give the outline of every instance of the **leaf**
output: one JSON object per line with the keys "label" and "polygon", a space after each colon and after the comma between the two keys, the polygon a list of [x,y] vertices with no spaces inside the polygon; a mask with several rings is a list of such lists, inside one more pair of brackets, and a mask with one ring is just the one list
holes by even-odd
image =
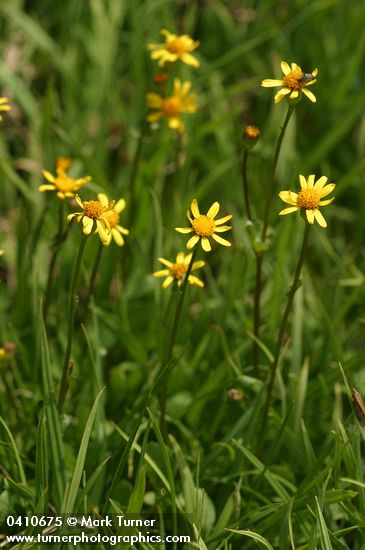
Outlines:
{"label": "leaf", "polygon": [[95,417],[101,396],[104,391],[104,388],[102,388],[96,398],[86,423],[80,446],[74,470],[70,484],[65,504],[62,508],[62,513],[66,514],[74,512],[74,507],[82,476],[87,450]]}
{"label": "leaf", "polygon": [[258,542],[262,545],[269,550],[274,550],[274,549],[271,545],[265,538],[258,534],[249,530],[241,530],[227,529],[227,531],[237,534],[241,534],[242,535],[253,539]]}

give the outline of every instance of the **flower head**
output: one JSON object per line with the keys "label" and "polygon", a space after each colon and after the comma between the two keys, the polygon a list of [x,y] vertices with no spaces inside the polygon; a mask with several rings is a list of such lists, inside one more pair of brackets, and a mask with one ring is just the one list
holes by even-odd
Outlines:
{"label": "flower head", "polygon": [[189,94],[191,86],[191,82],[183,82],[182,84],[179,78],[174,79],[173,94],[168,97],[164,97],[154,92],[148,93],[146,97],[148,107],[155,110],[147,116],[147,121],[151,123],[158,121],[162,117],[166,117],[169,128],[176,129],[179,133],[183,133],[184,129],[184,124],[181,118],[181,113],[193,113],[197,110],[198,106],[195,101],[196,99],[196,94]]}
{"label": "flower head", "polygon": [[[11,110],[11,106],[8,104],[9,100],[8,98],[4,97],[0,97],[0,111],[9,111]],[[0,113],[0,122],[3,118]]]}
{"label": "flower head", "polygon": [[124,209],[126,204],[124,199],[119,199],[116,203],[110,202],[108,198],[105,194],[99,193],[98,196],[98,200],[105,209],[105,219],[109,227],[110,232],[102,243],[106,246],[108,246],[113,238],[118,246],[124,246],[124,240],[123,235],[129,235],[129,230],[123,227],[119,224],[120,214]]}
{"label": "flower head", "polygon": [[108,217],[114,206],[114,201],[113,201],[107,205],[103,204],[100,200],[82,201],[78,195],[76,195],[75,199],[78,205],[82,208],[82,212],[71,213],[68,217],[68,222],[75,217],[78,223],[82,222],[83,232],[86,235],[90,235],[93,230],[98,233],[103,244],[108,246],[111,237],[110,235],[111,231]]}
{"label": "flower head", "polygon": [[[163,258],[158,258],[159,261],[168,268],[153,273],[153,276],[158,277],[166,277],[162,284],[162,288],[166,288],[175,280],[178,286],[181,286],[183,278],[187,271],[191,260],[192,254],[185,255],[183,252],[177,254],[175,262],[171,262]],[[200,279],[195,276],[190,274],[188,279],[188,283],[202,287],[205,285]],[[205,265],[205,261],[195,261],[192,266],[191,271],[197,270]]]}
{"label": "flower head", "polygon": [[310,91],[305,88],[316,83],[316,76],[319,70],[315,69],[310,73],[304,73],[300,67],[294,63],[291,63],[291,68],[287,62],[281,61],[281,68],[284,74],[284,78],[282,80],[270,79],[266,79],[262,81],[261,86],[266,87],[271,87],[282,86],[281,90],[275,95],[274,99],[275,103],[279,103],[284,97],[289,100],[299,101],[302,93],[307,96],[310,101],[316,102],[316,96]]}
{"label": "flower head", "polygon": [[331,203],[335,198],[324,200],[321,199],[331,193],[335,187],[334,183],[327,184],[328,178],[324,176],[320,177],[315,183],[315,175],[310,175],[307,179],[302,175],[299,176],[301,190],[297,193],[290,191],[282,191],[278,194],[282,200],[291,206],[281,211],[278,215],[285,215],[298,210],[304,210],[305,212],[308,223],[313,224],[315,219],[321,227],[327,227],[327,223],[318,208],[320,206],[325,206]]}
{"label": "flower head", "polygon": [[189,35],[175,35],[164,29],[159,32],[165,37],[165,42],[162,44],[149,44],[148,48],[152,50],[151,57],[153,60],[157,60],[160,67],[164,66],[166,62],[175,62],[179,60],[195,68],[198,68],[200,64],[196,58],[189,53],[194,50],[199,46],[199,42],[193,40]]}
{"label": "flower head", "polygon": [[232,214],[217,220],[214,219],[218,213],[220,206],[218,202],[213,203],[206,215],[200,214],[199,208],[196,199],[194,199],[191,204],[191,211],[193,218],[191,216],[189,211],[187,212],[187,216],[191,224],[191,228],[175,228],[178,232],[186,234],[193,232],[194,234],[189,240],[187,244],[187,249],[192,249],[198,242],[200,239],[203,250],[207,252],[211,250],[211,245],[209,239],[210,236],[218,243],[228,247],[232,244],[218,235],[216,233],[221,233],[229,230],[232,227],[223,224],[232,218]]}
{"label": "flower head", "polygon": [[50,184],[43,184],[39,186],[39,191],[43,192],[48,191],[56,191],[58,198],[63,199],[74,196],[74,192],[78,191],[81,186],[87,183],[91,180],[91,176],[84,176],[86,177],[76,179],[71,177],[66,173],[71,164],[70,158],[62,157],[58,157],[56,164],[56,176],[53,176],[48,170],[43,170],[43,175]]}
{"label": "flower head", "polygon": [[56,158],[56,169],[58,169],[60,168],[67,172],[71,166],[72,162],[70,158],[68,157],[61,156]]}

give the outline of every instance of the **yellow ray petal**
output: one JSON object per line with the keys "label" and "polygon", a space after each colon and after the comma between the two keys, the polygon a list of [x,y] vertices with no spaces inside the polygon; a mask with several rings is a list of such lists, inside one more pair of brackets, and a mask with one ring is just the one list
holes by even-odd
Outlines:
{"label": "yellow ray petal", "polygon": [[316,220],[321,227],[326,228],[327,226],[327,224],[323,216],[319,210],[317,209],[315,209],[314,212],[314,216]]}
{"label": "yellow ray petal", "polygon": [[279,215],[285,215],[289,214],[298,210],[300,210],[300,207],[296,206],[292,206],[284,209],[279,212]]}
{"label": "yellow ray petal", "polygon": [[201,241],[201,245],[204,251],[208,252],[211,251],[211,246],[209,241],[207,237],[202,237]]}
{"label": "yellow ray petal", "polygon": [[193,199],[191,205],[191,211],[195,219],[196,218],[200,216],[200,211],[196,199]]}
{"label": "yellow ray petal", "polygon": [[214,202],[212,206],[209,209],[207,213],[207,217],[213,218],[217,215],[220,208],[220,204],[218,202]]}
{"label": "yellow ray petal", "polygon": [[225,239],[224,239],[218,235],[214,234],[212,236],[215,241],[224,246],[228,247],[232,246],[232,243],[231,243]]}
{"label": "yellow ray petal", "polygon": [[201,238],[197,235],[194,235],[194,236],[190,238],[187,244],[187,248],[190,249],[192,249],[196,244],[199,240]]}
{"label": "yellow ray petal", "polygon": [[306,210],[306,216],[309,223],[312,224],[314,223],[314,212],[315,211],[307,209],[309,210]]}
{"label": "yellow ray petal", "polygon": [[308,99],[314,103],[316,102],[316,98],[314,94],[309,90],[305,88],[302,88],[302,92],[308,97]]}

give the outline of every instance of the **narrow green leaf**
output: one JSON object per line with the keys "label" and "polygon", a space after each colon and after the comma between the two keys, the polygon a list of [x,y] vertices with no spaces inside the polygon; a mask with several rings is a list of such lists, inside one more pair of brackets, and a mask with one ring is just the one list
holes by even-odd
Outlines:
{"label": "narrow green leaf", "polygon": [[265,538],[258,534],[252,531],[248,530],[241,530],[227,529],[227,531],[245,536],[253,539],[257,542],[261,544],[261,545],[269,550],[274,550],[274,549],[271,545]]}
{"label": "narrow green leaf", "polygon": [[104,391],[104,388],[102,388],[96,398],[86,423],[79,450],[74,470],[70,484],[66,500],[64,505],[61,511],[65,514],[73,512],[82,476],[87,451],[93,425],[95,417],[101,396]]}

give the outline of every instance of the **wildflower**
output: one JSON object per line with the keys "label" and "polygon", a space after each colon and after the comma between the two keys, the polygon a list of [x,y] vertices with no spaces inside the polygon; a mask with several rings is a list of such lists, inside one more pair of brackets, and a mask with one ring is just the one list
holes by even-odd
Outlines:
{"label": "wildflower", "polygon": [[311,175],[306,179],[302,174],[299,177],[301,187],[301,191],[297,193],[290,191],[283,191],[279,193],[280,198],[285,202],[291,205],[289,208],[286,208],[279,213],[279,215],[285,215],[298,210],[305,210],[306,218],[309,224],[313,224],[315,219],[321,227],[327,227],[327,224],[322,214],[318,209],[319,206],[325,206],[331,203],[335,199],[320,200],[324,197],[331,193],[335,187],[334,183],[327,184],[328,178],[324,176],[320,177],[315,184],[315,176]]}
{"label": "wildflower", "polygon": [[[9,111],[11,110],[11,106],[8,104],[9,100],[8,98],[4,97],[0,97],[0,111]],[[0,113],[0,122],[3,118]]]}
{"label": "wildflower", "polygon": [[110,231],[107,237],[103,243],[105,246],[109,245],[113,237],[118,246],[124,246],[124,240],[122,235],[129,235],[129,230],[123,227],[119,223],[119,215],[124,209],[126,204],[124,199],[118,200],[115,204],[109,201],[108,197],[105,194],[99,193],[98,198],[99,201],[105,209],[105,219],[109,227]]}
{"label": "wildflower", "polygon": [[48,170],[43,170],[43,175],[50,184],[43,184],[39,186],[39,191],[43,192],[46,191],[57,191],[58,198],[63,199],[74,196],[74,192],[78,191],[81,186],[91,181],[91,176],[86,176],[82,178],[75,179],[69,176],[66,171],[71,164],[71,161],[65,157],[59,157],[56,162],[56,176],[53,176]]}
{"label": "wildflower", "polygon": [[75,217],[78,223],[82,222],[83,228],[83,233],[86,235],[90,235],[93,230],[98,233],[103,244],[106,245],[110,243],[110,225],[108,221],[108,215],[114,206],[114,201],[113,201],[107,205],[98,200],[85,201],[83,202],[77,194],[75,198],[78,205],[82,208],[82,212],[73,213],[68,216],[68,222]]}
{"label": "wildflower", "polygon": [[165,38],[165,43],[161,44],[149,44],[148,48],[152,50],[151,57],[153,60],[157,60],[160,67],[164,66],[166,62],[175,62],[180,59],[184,63],[198,69],[200,65],[199,61],[189,53],[194,50],[199,46],[199,42],[193,40],[189,35],[175,35],[166,30],[161,30],[160,32]]}
{"label": "wildflower", "polygon": [[[163,258],[158,258],[159,261],[168,268],[153,273],[153,276],[158,277],[166,277],[162,284],[162,288],[167,288],[175,279],[179,288],[183,282],[183,278],[187,271],[191,260],[192,254],[185,255],[183,252],[177,254],[175,262],[171,262]],[[190,274],[188,279],[188,283],[194,285],[201,287],[205,285],[200,279],[195,276]],[[205,265],[205,261],[197,261],[193,263],[191,271],[197,270]]]}
{"label": "wildflower", "polygon": [[316,83],[316,76],[319,70],[315,69],[310,73],[304,73],[300,67],[294,63],[291,63],[291,68],[287,62],[281,61],[281,68],[284,74],[284,78],[282,80],[270,79],[266,79],[262,81],[261,86],[266,87],[271,87],[282,86],[282,89],[275,95],[274,99],[275,103],[278,103],[285,97],[290,100],[299,100],[302,93],[307,96],[310,101],[316,102],[316,97],[311,91],[306,89],[306,87]]}
{"label": "wildflower", "polygon": [[194,113],[198,107],[195,102],[196,98],[196,94],[189,94],[191,86],[191,82],[183,82],[182,84],[179,78],[174,79],[173,94],[166,98],[154,92],[148,93],[146,97],[148,107],[155,110],[147,116],[147,121],[151,123],[158,121],[162,117],[166,117],[170,128],[175,129],[180,133],[183,133],[184,129],[184,124],[181,118],[181,113]]}
{"label": "wildflower", "polygon": [[69,157],[65,157],[61,156],[56,158],[56,169],[60,168],[67,172],[71,166],[72,162],[70,158]]}
{"label": "wildflower", "polygon": [[218,243],[228,247],[232,244],[215,233],[221,233],[229,230],[232,227],[223,224],[232,218],[232,214],[217,220],[214,219],[218,213],[220,206],[218,202],[213,203],[206,215],[200,214],[199,208],[196,199],[194,199],[191,204],[191,212],[194,218],[192,219],[188,210],[187,216],[191,224],[191,228],[175,228],[178,232],[186,234],[193,232],[194,234],[189,240],[186,247],[191,250],[201,239],[201,245],[204,251],[209,252],[211,248],[209,237],[212,237]]}

